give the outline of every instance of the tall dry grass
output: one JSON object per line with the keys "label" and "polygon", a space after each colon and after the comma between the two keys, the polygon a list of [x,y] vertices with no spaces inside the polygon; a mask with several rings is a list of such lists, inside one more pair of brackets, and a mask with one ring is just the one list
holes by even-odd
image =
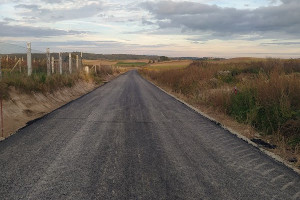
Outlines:
{"label": "tall dry grass", "polygon": [[71,74],[62,74],[64,75],[57,74],[53,74],[49,76],[44,72],[36,72],[29,76],[23,73],[16,72],[12,73],[6,72],[5,76],[1,79],[0,84],[0,97],[7,99],[9,96],[9,92],[10,86],[25,93],[38,92],[46,93],[47,92],[53,92],[59,89],[66,87],[71,87],[75,85],[79,81],[93,82],[97,84],[101,84],[105,79],[106,75],[111,75],[118,74],[122,71],[114,67],[108,66],[102,66],[91,73],[88,74],[83,71],[76,71]]}
{"label": "tall dry grass", "polygon": [[[299,148],[300,144],[300,60],[295,59],[285,60],[267,58],[269,59],[247,60],[221,61],[205,62],[201,61],[193,62],[189,67],[182,69],[164,70],[142,69],[139,72],[160,84],[168,87],[174,92],[180,93],[190,99],[194,102],[210,106],[226,114],[231,116],[241,123],[251,124],[255,128],[265,134],[274,135],[279,135],[284,138],[291,147],[295,148]],[[233,90],[237,86],[237,91]]]}

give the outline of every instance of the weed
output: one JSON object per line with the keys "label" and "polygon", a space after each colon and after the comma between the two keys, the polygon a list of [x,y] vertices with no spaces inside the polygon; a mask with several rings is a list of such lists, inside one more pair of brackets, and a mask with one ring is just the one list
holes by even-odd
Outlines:
{"label": "weed", "polygon": [[[192,98],[200,104],[205,104],[232,116],[239,122],[250,124],[258,130],[270,135],[276,135],[281,138],[286,138],[285,140],[293,149],[300,145],[300,78],[300,59],[294,59],[286,60],[269,58],[267,59],[260,59],[213,61],[198,61],[194,62],[185,68],[177,69],[140,69],[139,72],[155,81],[159,84],[167,86],[174,92],[180,93],[189,98]],[[237,93],[233,92],[235,85],[238,88]]]}

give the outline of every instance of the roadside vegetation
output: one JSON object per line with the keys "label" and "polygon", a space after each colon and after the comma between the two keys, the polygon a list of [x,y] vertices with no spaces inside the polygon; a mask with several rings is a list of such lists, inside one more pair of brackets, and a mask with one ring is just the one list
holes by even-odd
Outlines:
{"label": "roadside vegetation", "polygon": [[13,87],[16,89],[25,93],[38,92],[45,93],[50,92],[50,93],[62,88],[67,87],[72,87],[79,81],[84,81],[93,83],[100,84],[106,80],[107,76],[111,76],[117,74],[123,71],[118,68],[113,67],[109,66],[102,66],[98,67],[96,71],[94,70],[89,73],[82,71],[73,72],[71,75],[66,73],[61,75],[59,74],[53,74],[49,76],[44,72],[38,72],[34,73],[30,76],[28,76],[24,73],[13,72],[15,73],[4,72],[3,78],[0,82],[0,95],[6,100],[9,96],[9,88]]}
{"label": "roadside vegetation", "polygon": [[300,141],[300,59],[294,59],[285,60],[281,59],[231,59],[233,60],[211,61],[195,61],[186,68],[174,69],[164,69],[144,68],[138,71],[159,85],[167,88],[174,92],[184,96],[194,105],[202,105],[214,108],[217,112],[226,114],[241,123],[250,125],[258,131],[264,136],[273,138],[273,141],[284,143],[286,148],[299,153]]}

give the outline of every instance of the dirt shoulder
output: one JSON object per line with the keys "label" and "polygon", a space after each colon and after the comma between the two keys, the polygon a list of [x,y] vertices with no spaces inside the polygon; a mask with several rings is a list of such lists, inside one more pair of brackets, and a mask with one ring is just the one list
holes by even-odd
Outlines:
{"label": "dirt shoulder", "polygon": [[[17,90],[13,87],[10,88],[9,93],[10,98],[3,101],[3,133],[4,138],[6,138],[13,134],[19,129],[23,127],[30,121],[38,118],[52,111],[73,100],[76,99],[102,85],[103,84],[96,84],[92,82],[88,82],[80,80],[72,87],[65,87],[51,93],[41,93],[33,92],[29,94]],[[104,83],[116,78],[117,75],[108,75],[105,79]],[[0,131],[0,138],[2,135]]]}
{"label": "dirt shoulder", "polygon": [[[184,95],[172,91],[171,89],[164,85],[160,84],[149,77],[142,76],[152,83],[162,89],[166,92],[170,94],[179,100],[185,102],[209,118],[214,120],[222,126],[234,133],[236,133],[245,139],[259,148],[267,154],[279,161],[292,168],[300,174],[300,153],[297,151],[292,151],[288,149],[285,143],[277,137],[266,136],[258,132],[252,127],[249,125],[240,123],[231,117],[217,110],[217,109],[198,102],[193,102],[193,100],[188,98]],[[271,149],[269,146],[267,145],[271,145]]]}

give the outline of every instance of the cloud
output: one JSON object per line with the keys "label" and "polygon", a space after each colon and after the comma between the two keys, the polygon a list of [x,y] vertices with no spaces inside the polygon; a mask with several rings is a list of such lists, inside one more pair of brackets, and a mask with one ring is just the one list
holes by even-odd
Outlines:
{"label": "cloud", "polygon": [[293,45],[300,46],[300,42],[271,42],[267,43],[261,43],[261,45],[284,45],[282,46]]}
{"label": "cloud", "polygon": [[20,10],[19,13],[21,16],[34,18],[40,21],[48,22],[51,21],[58,21],[71,20],[85,18],[92,17],[98,14],[103,9],[103,5],[100,1],[98,2],[86,2],[86,4],[79,6],[74,3],[75,7],[66,6],[62,5],[58,5],[55,7],[46,8],[36,4],[19,4],[15,6],[15,8]]}
{"label": "cloud", "polygon": [[156,20],[157,26],[161,29],[177,28],[183,31],[189,31],[205,33],[210,33],[212,38],[216,38],[240,36],[255,34],[262,35],[267,35],[274,38],[279,37],[286,37],[287,35],[291,37],[299,37],[300,31],[300,1],[296,0],[282,0],[281,4],[276,6],[272,5],[255,9],[246,9],[224,8],[214,5],[209,5],[201,3],[189,2],[161,1],[155,2],[151,1],[145,2],[140,4],[142,8],[148,11]]}
{"label": "cloud", "polygon": [[7,23],[1,22],[0,23],[0,28],[1,32],[0,33],[0,37],[45,37],[54,36],[71,35],[75,35],[85,33],[87,32],[75,31],[66,31],[57,29],[43,28],[27,26],[22,26],[18,25],[12,26],[14,25],[8,25]]}

